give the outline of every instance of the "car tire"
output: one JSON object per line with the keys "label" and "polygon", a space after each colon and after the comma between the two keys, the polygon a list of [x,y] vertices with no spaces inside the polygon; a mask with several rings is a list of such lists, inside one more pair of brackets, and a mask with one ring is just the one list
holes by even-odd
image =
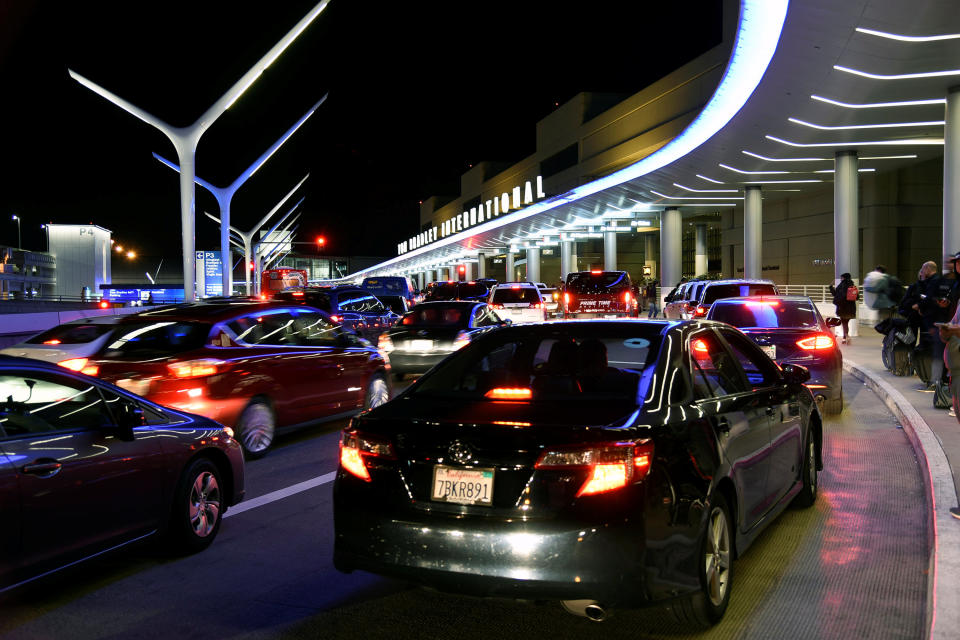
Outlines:
{"label": "car tire", "polygon": [[364,397],[364,410],[375,408],[389,401],[389,388],[384,377],[380,374],[374,374],[368,384]]}
{"label": "car tire", "polygon": [[262,458],[272,446],[276,431],[276,420],[273,410],[266,401],[257,399],[248,404],[241,414],[234,428],[237,439],[240,443],[247,459],[255,459]]}
{"label": "car tire", "polygon": [[823,403],[823,410],[826,415],[837,415],[842,412],[844,405],[843,391],[842,390],[837,398],[826,399]]}
{"label": "car tire", "polygon": [[700,588],[697,592],[670,605],[671,611],[679,622],[690,627],[703,629],[712,626],[721,620],[729,604],[733,583],[733,561],[734,557],[732,521],[729,508],[723,495],[717,493],[709,501],[709,514],[706,527],[699,546],[699,572]]}
{"label": "car tire", "polygon": [[223,486],[217,466],[208,458],[198,458],[193,460],[180,477],[174,497],[168,533],[169,546],[177,553],[196,553],[206,548],[212,543],[220,528],[224,507]]}
{"label": "car tire", "polygon": [[794,499],[794,504],[803,508],[807,508],[813,505],[816,501],[818,490],[818,475],[815,440],[812,432],[808,432],[807,441],[804,453],[804,457],[802,465],[802,486],[801,490]]}

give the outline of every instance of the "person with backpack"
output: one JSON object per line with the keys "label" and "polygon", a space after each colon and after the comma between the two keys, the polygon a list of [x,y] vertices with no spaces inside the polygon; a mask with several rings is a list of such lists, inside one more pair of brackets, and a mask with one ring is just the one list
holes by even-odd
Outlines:
{"label": "person with backpack", "polygon": [[[864,293],[863,298],[864,303],[867,307],[878,311],[878,321],[882,322],[892,316],[896,307],[896,303],[903,295],[903,287],[901,283],[886,272],[886,268],[882,265],[878,265],[874,270],[868,273],[863,282]],[[893,300],[894,296],[897,300]]]}
{"label": "person with backpack", "polygon": [[856,317],[856,308],[859,292],[857,287],[854,283],[850,273],[843,273],[840,277],[840,281],[836,286],[830,285],[830,290],[833,296],[833,302],[836,307],[837,316],[841,319],[843,336],[842,341],[843,344],[850,344],[849,331],[849,321]]}

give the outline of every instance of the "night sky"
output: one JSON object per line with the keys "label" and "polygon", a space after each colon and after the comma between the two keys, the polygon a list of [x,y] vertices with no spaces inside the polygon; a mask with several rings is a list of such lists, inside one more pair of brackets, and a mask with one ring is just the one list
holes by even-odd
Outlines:
{"label": "night sky", "polygon": [[[246,230],[309,171],[298,241],[327,236],[327,254],[393,256],[397,242],[417,232],[419,201],[433,195],[458,195],[460,174],[482,160],[515,162],[535,151],[535,122],[580,91],[634,93],[720,41],[719,0],[562,3],[517,0],[384,2],[335,0],[268,71],[202,136],[197,153],[197,174],[216,185],[227,186],[326,92],[328,101],[233,198],[233,224]],[[92,223],[111,229],[119,241],[145,255],[165,255],[178,263],[180,235],[178,176],[151,158],[152,150],[176,161],[175,151],[163,134],[68,78],[68,67],[171,124],[184,126],[193,122],[314,5],[314,1],[252,2],[37,2],[6,0],[0,6],[0,121],[4,164],[0,177],[0,244],[16,245],[14,214],[21,216],[24,248],[44,250],[41,222]],[[218,249],[217,227],[200,213],[217,213],[216,200],[197,187],[197,249]]]}

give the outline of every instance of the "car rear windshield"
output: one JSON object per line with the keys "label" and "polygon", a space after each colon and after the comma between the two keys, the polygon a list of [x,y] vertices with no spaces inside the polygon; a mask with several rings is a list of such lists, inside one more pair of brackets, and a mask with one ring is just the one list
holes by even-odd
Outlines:
{"label": "car rear windshield", "polygon": [[116,325],[110,324],[70,324],[60,325],[44,332],[26,341],[27,344],[61,344],[65,345],[89,343],[93,341],[114,329]]}
{"label": "car rear windshield", "polygon": [[413,395],[450,397],[467,400],[490,401],[518,399],[525,402],[577,402],[588,403],[602,401],[639,404],[645,396],[650,377],[641,372],[656,361],[661,341],[659,325],[639,325],[633,327],[560,326],[543,327],[533,331],[523,327],[494,332],[470,345],[440,363],[410,391]]}
{"label": "car rear windshield", "polygon": [[417,306],[411,311],[404,315],[401,324],[405,326],[437,326],[466,327],[469,322],[472,310],[469,305],[431,305]]}
{"label": "car rear windshield", "polygon": [[441,283],[429,287],[425,296],[429,300],[451,300],[457,298],[457,287],[455,283]]}
{"label": "car rear windshield", "polygon": [[722,321],[739,328],[796,328],[809,329],[819,327],[819,322],[816,310],[811,302],[800,301],[769,300],[771,301],[722,301],[715,305],[710,314],[711,319]]}
{"label": "car rear windshield", "polygon": [[103,355],[109,358],[128,359],[147,357],[155,358],[169,356],[201,348],[205,343],[211,328],[209,323],[182,321],[145,321],[119,326],[115,338],[108,342]]}
{"label": "car rear windshield", "polygon": [[394,296],[377,295],[377,297],[384,306],[388,307],[393,312],[397,314],[402,315],[406,310],[403,297],[398,295]]}
{"label": "car rear windshield", "polygon": [[507,287],[505,288],[497,288],[493,294],[492,302],[501,304],[522,303],[537,303],[542,301],[538,290],[531,287],[521,287],[513,288]]}
{"label": "car rear windshield", "polygon": [[572,274],[568,277],[567,286],[567,291],[581,295],[590,294],[615,294],[629,287],[629,281],[625,272],[604,272],[597,274],[590,273],[584,274]]}
{"label": "car rear windshield", "polygon": [[329,313],[331,312],[331,302],[329,294],[322,292],[306,290],[307,291],[284,291],[275,295],[276,299],[301,303],[306,303],[314,307]]}
{"label": "car rear windshield", "polygon": [[489,290],[487,286],[479,283],[473,283],[468,282],[464,283],[460,283],[458,289],[458,295],[462,298],[477,298],[486,296],[488,294]]}
{"label": "car rear windshield", "polygon": [[715,300],[734,297],[759,296],[773,296],[777,295],[777,291],[773,284],[755,283],[743,283],[741,284],[722,284],[712,285],[706,288],[703,299],[702,304],[712,304]]}

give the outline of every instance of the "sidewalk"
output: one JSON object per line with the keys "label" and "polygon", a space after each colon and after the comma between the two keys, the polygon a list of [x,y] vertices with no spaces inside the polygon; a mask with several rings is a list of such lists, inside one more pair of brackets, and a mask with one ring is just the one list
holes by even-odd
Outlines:
{"label": "sidewalk", "polygon": [[960,521],[951,516],[949,509],[959,504],[960,486],[958,479],[960,468],[960,422],[949,416],[948,410],[933,408],[933,393],[922,390],[922,385],[916,376],[899,377],[886,370],[881,361],[882,336],[869,326],[860,326],[859,336],[852,338],[852,344],[841,345],[845,370],[874,390],[899,420],[915,451],[921,471],[927,480],[925,487],[930,508],[931,560],[928,595],[928,615],[932,638],[956,638],[960,624]]}

